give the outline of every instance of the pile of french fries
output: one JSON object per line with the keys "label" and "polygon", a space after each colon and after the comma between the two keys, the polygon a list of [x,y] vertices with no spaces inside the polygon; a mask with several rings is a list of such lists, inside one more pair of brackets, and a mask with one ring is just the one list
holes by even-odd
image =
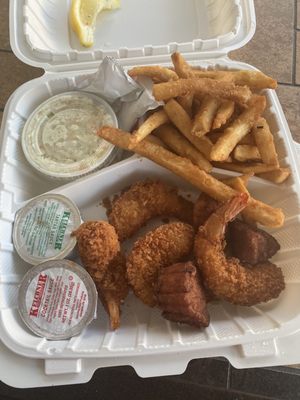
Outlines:
{"label": "pile of french fries", "polygon": [[[258,71],[222,71],[218,70],[210,71],[196,69],[189,65],[179,53],[172,54],[173,69],[159,66],[143,66],[132,68],[128,73],[131,77],[146,76],[153,80],[153,94],[156,100],[163,102],[163,106],[154,111],[133,133],[127,133],[114,128],[104,127],[99,131],[99,136],[122,148],[133,151],[154,161],[186,179],[197,187],[217,200],[224,201],[241,191],[247,192],[246,183],[251,176],[255,175],[276,183],[283,183],[290,176],[290,169],[280,166],[273,136],[267,122],[262,116],[266,106],[266,97],[257,93],[262,89],[268,88],[275,89],[278,84],[275,80]],[[284,217],[282,211],[271,207],[250,197],[247,207],[242,215],[250,223],[259,223],[266,226],[277,227],[283,225]],[[222,182],[213,177],[210,173],[213,167],[239,172],[246,175]]]}

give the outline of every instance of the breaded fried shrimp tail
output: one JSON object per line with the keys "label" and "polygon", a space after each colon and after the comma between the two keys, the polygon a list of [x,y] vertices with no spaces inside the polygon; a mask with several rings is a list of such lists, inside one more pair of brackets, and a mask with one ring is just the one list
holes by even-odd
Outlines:
{"label": "breaded fried shrimp tail", "polygon": [[96,285],[101,300],[109,315],[110,319],[110,325],[112,330],[119,328],[120,324],[120,307],[122,303],[127,296],[129,289],[127,281],[126,272],[126,260],[124,256],[120,252],[110,263],[108,267],[107,271],[103,279]]}
{"label": "breaded fried shrimp tail", "polygon": [[113,226],[105,221],[90,221],[82,224],[72,235],[76,236],[80,258],[84,266],[94,281],[100,298],[109,316],[111,329],[117,329],[120,324],[120,307],[122,302],[128,294],[128,285],[126,275],[126,269],[125,258],[120,251],[120,245],[117,234]]}

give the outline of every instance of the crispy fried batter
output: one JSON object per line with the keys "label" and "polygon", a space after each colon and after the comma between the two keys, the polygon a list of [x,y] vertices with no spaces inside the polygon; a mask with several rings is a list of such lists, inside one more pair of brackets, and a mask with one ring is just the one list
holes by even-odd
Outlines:
{"label": "crispy fried batter", "polygon": [[122,303],[127,296],[129,288],[126,276],[126,260],[124,256],[120,252],[109,264],[107,271],[100,283],[95,282],[100,298],[110,317],[110,321],[111,329],[116,330],[120,325],[120,307]]}
{"label": "crispy fried batter", "polygon": [[83,264],[90,271],[95,271],[97,278],[101,280],[104,276],[107,270],[109,264],[116,256],[120,251],[120,245],[117,234],[114,227],[105,221],[88,221],[81,224],[79,228],[71,234],[76,237],[78,246],[79,254]]}
{"label": "crispy fried batter", "polygon": [[112,209],[108,216],[108,220],[115,228],[118,234],[120,242],[130,237],[150,219],[156,217],[161,216],[176,217],[181,220],[188,223],[192,223],[192,203],[179,195],[176,188],[167,185],[159,181],[142,181],[133,185],[115,201],[113,202]]}
{"label": "crispy fried batter", "polygon": [[104,221],[90,221],[82,224],[77,230],[72,233],[77,239],[79,254],[82,262],[94,281],[98,291],[99,296],[110,317],[111,328],[114,329],[118,328],[120,324],[120,307],[121,303],[125,298],[128,292],[128,285],[126,277],[126,270],[125,259],[120,252],[120,245],[117,234],[113,226]]}
{"label": "crispy fried batter", "polygon": [[193,215],[193,224],[196,230],[200,225],[203,225],[207,219],[218,207],[220,203],[209,196],[203,192],[199,195],[199,196],[194,206]]}
{"label": "crispy fried batter", "polygon": [[175,264],[160,270],[157,287],[157,293],[158,305],[163,311],[163,317],[174,322],[179,322],[202,328],[208,326],[210,320],[206,304],[206,295],[199,281],[196,267],[191,262]]}
{"label": "crispy fried batter", "polygon": [[235,258],[226,258],[223,250],[224,246],[224,234],[227,223],[231,220],[241,211],[245,208],[248,198],[247,194],[242,193],[220,206],[208,219],[204,225],[200,227],[196,237],[194,249],[197,263],[206,286],[221,299],[226,300],[231,303],[240,305],[249,306],[268,301],[279,296],[285,286],[282,271],[275,265],[267,262],[248,268]]}
{"label": "crispy fried batter", "polygon": [[139,298],[146,304],[152,307],[157,304],[154,287],[157,281],[158,274],[161,268],[162,268],[182,260],[189,255],[192,250],[193,245],[194,233],[193,228],[188,224],[177,222],[163,225],[151,231],[136,241],[127,259],[127,276],[135,294]]}

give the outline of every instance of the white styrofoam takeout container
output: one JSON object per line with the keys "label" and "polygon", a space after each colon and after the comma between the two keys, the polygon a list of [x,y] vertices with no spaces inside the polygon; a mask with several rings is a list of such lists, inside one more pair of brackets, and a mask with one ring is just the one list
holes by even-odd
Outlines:
{"label": "white styrofoam takeout container", "polygon": [[[85,218],[101,218],[101,209],[95,207],[103,195],[112,194],[122,187],[120,179],[124,179],[124,186],[135,178],[159,174],[191,191],[188,185],[168,172],[147,161],[129,160],[59,188],[58,183],[45,181],[27,164],[21,150],[20,139],[23,126],[30,113],[43,101],[56,94],[76,88],[77,79],[94,71],[102,58],[107,55],[115,56],[124,67],[141,64],[169,64],[172,51],[181,51],[191,63],[204,67],[220,67],[238,69],[254,69],[249,65],[231,61],[227,56],[228,52],[242,46],[250,40],[255,30],[255,18],[253,0],[153,0],[150,6],[148,0],[123,0],[122,10],[102,15],[96,33],[95,46],[91,49],[83,49],[78,45],[76,37],[68,28],[67,17],[69,0],[10,0],[10,32],[12,49],[22,61],[46,69],[42,77],[26,83],[14,92],[5,108],[2,125],[0,213],[0,266],[0,339],[14,354],[45,360],[44,369],[29,384],[20,376],[19,387],[82,382],[89,379],[93,370],[102,366],[131,364],[142,377],[183,372],[190,358],[225,355],[238,367],[291,363],[277,348],[277,343],[287,344],[283,339],[274,338],[294,333],[300,327],[300,316],[295,308],[299,295],[300,274],[298,257],[300,244],[297,234],[299,223],[299,173],[296,149],[276,95],[273,91],[266,91],[268,106],[265,115],[269,122],[277,144],[281,163],[292,167],[292,177],[284,185],[276,186],[254,178],[249,188],[259,198],[270,204],[284,208],[287,218],[285,226],[274,233],[281,243],[283,248],[275,260],[283,269],[288,287],[279,299],[267,304],[251,308],[232,307],[226,303],[211,307],[213,322],[208,330],[201,332],[169,323],[161,318],[158,311],[147,309],[131,296],[125,303],[121,330],[111,333],[105,319],[98,320],[81,335],[68,341],[48,342],[33,335],[23,326],[18,317],[15,303],[19,282],[30,266],[19,259],[12,246],[11,233],[15,210],[26,200],[50,190],[68,195],[79,203]],[[1,378],[11,384],[9,377],[5,374]],[[35,362],[35,369],[40,370],[42,365]],[[95,181],[100,187],[95,192]],[[223,172],[227,176],[233,173]]]}

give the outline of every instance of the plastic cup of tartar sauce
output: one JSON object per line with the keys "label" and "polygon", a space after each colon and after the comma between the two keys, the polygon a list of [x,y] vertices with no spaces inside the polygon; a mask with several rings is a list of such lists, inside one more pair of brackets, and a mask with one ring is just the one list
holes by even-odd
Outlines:
{"label": "plastic cup of tartar sauce", "polygon": [[96,316],[97,299],[98,297],[96,288],[92,279],[85,269],[72,261],[66,260],[51,260],[34,267],[29,270],[24,277],[19,287],[18,302],[18,309],[22,320],[31,331],[37,335],[52,340],[61,340],[70,338],[79,334]]}
{"label": "plastic cup of tartar sauce", "polygon": [[118,127],[118,122],[115,114],[109,104],[99,97],[93,94],[76,91],[59,94],[50,98],[41,104],[29,117],[22,132],[22,146],[25,157],[31,166],[41,174],[53,179],[71,180],[86,174],[110,164],[118,151],[112,144],[97,136],[98,129],[104,125]]}
{"label": "plastic cup of tartar sauce", "polygon": [[47,193],[31,200],[23,207],[16,212],[13,230],[13,242],[16,250],[20,257],[29,264],[36,265],[51,259],[61,259],[70,256],[76,245],[76,238],[71,236],[72,231],[78,228],[82,222],[79,210],[75,204],[69,199],[63,195],[51,193]]}

